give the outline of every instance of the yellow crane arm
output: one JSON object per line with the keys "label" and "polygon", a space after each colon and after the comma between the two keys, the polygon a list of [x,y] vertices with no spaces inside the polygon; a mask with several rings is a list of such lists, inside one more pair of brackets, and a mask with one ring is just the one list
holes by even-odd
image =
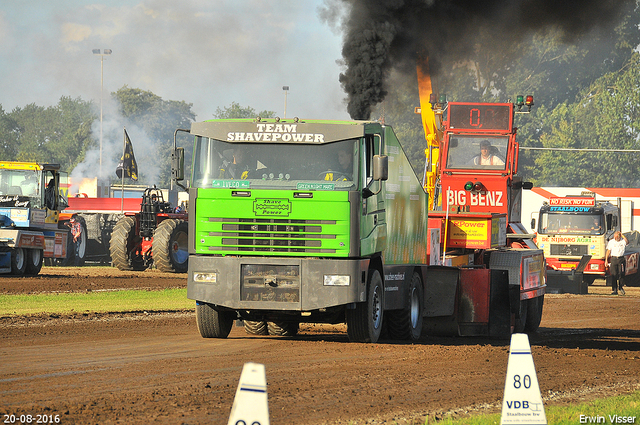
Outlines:
{"label": "yellow crane arm", "polygon": [[420,105],[420,110],[427,146],[425,150],[426,159],[424,181],[424,188],[429,196],[429,209],[432,210],[435,204],[439,203],[435,198],[435,189],[436,181],[440,171],[439,162],[439,153],[442,134],[439,129],[436,115],[432,108],[430,98],[433,91],[429,68],[428,59],[418,64],[417,71]]}

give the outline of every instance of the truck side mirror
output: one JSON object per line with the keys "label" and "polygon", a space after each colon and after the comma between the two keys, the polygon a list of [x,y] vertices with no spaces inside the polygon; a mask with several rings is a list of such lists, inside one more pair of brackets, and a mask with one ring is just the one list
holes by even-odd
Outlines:
{"label": "truck side mirror", "polygon": [[536,224],[536,219],[534,218],[532,218],[531,221],[531,228],[534,232],[536,228],[535,226]]}
{"label": "truck side mirror", "polygon": [[171,165],[172,179],[178,181],[184,180],[184,148],[180,147],[176,147],[172,153],[171,160]]}
{"label": "truck side mirror", "polygon": [[373,179],[380,181],[386,181],[388,178],[388,156],[384,155],[374,155],[373,160]]}

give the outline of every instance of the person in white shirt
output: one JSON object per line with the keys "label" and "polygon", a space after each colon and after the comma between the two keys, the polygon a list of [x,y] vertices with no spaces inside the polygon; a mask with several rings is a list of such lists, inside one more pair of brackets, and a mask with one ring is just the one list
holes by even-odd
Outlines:
{"label": "person in white shirt", "polygon": [[628,240],[620,231],[616,231],[613,238],[607,243],[605,258],[605,264],[609,266],[611,278],[612,291],[612,295],[617,295],[619,290],[622,295],[626,294],[623,288],[624,284],[625,268],[626,262],[624,254]]}
{"label": "person in white shirt", "polygon": [[474,165],[505,165],[504,161],[500,158],[492,153],[492,148],[491,143],[487,140],[483,140],[480,144],[481,155],[474,157]]}

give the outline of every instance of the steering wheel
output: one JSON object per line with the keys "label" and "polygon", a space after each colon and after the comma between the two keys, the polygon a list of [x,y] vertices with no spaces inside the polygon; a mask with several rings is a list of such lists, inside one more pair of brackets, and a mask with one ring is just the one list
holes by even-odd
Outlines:
{"label": "steering wheel", "polygon": [[333,179],[330,181],[351,180],[351,178],[345,173],[338,171],[328,170],[322,172],[318,174],[318,179],[322,180],[326,180],[326,176],[329,174],[333,174]]}

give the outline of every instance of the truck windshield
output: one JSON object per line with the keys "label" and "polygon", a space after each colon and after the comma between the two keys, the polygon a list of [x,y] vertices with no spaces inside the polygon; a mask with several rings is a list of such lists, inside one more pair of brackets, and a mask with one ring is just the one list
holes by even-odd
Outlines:
{"label": "truck windshield", "polygon": [[209,138],[196,136],[194,151],[192,186],[200,188],[225,187],[237,187],[297,189],[349,190],[355,188],[354,176],[357,176],[357,138],[326,144],[259,144],[231,143]]}
{"label": "truck windshield", "polygon": [[538,233],[543,234],[587,234],[598,235],[604,233],[603,215],[585,214],[570,214],[552,213],[542,212],[540,216]]}
{"label": "truck windshield", "polygon": [[0,206],[28,207],[35,208],[41,208],[42,198],[40,184],[41,172],[37,170],[22,170],[0,169]]}
{"label": "truck windshield", "polygon": [[447,169],[484,169],[505,170],[505,166],[508,143],[508,137],[498,137],[458,135],[451,135],[448,141],[448,146],[446,164]]}

